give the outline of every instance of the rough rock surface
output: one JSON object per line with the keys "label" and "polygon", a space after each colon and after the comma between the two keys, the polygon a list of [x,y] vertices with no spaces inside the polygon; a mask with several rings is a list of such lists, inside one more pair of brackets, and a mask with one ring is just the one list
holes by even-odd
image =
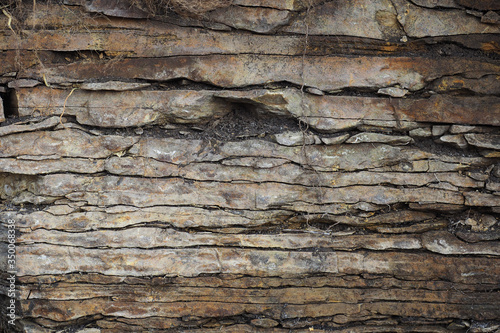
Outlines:
{"label": "rough rock surface", "polygon": [[[493,332],[500,328],[500,59],[500,8],[497,1],[441,0],[360,0],[338,1],[302,0],[247,0],[221,1],[204,13],[191,13],[179,7],[180,0],[154,12],[141,1],[117,0],[68,0],[60,1],[8,1],[0,6],[0,123],[0,332],[204,332]],[[11,229],[16,228],[15,263],[8,258]],[[8,304],[15,302],[15,319],[10,323]],[[10,291],[12,274],[16,275],[14,296]]]}

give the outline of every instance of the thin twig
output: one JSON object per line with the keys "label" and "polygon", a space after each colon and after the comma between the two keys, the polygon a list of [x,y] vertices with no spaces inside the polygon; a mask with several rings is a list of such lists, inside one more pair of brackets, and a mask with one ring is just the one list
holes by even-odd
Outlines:
{"label": "thin twig", "polygon": [[74,91],[78,89],[77,88],[73,88],[70,92],[65,99],[63,106],[63,109],[59,119],[59,122],[61,125],[62,126],[67,129],[67,128],[62,122],[62,118],[65,112],[66,105],[67,101]]}
{"label": "thin twig", "polygon": [[13,18],[11,14],[9,12],[2,8],[2,12],[8,19],[7,25],[9,29],[13,32],[14,35],[17,35],[15,31],[14,30],[11,25],[12,23]]}

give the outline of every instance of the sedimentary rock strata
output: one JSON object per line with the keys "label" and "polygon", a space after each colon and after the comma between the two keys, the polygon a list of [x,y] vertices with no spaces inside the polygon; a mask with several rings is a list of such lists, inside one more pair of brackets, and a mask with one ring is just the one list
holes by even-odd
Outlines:
{"label": "sedimentary rock strata", "polygon": [[[491,332],[500,328],[500,223],[500,8],[495,1],[438,0],[300,1],[241,0],[208,2],[191,13],[182,1],[172,1],[169,8],[149,7],[147,1],[69,0],[37,2],[8,2],[0,14],[0,195],[2,330],[6,332],[276,332]],[[10,301],[9,228],[16,224],[16,320],[12,326],[4,310]]]}

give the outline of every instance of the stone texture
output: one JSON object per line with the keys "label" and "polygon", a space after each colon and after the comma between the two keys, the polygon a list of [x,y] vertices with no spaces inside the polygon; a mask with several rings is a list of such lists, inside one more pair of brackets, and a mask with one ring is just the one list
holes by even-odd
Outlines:
{"label": "stone texture", "polygon": [[453,134],[459,134],[473,132],[482,131],[480,130],[482,129],[477,126],[458,125],[452,125],[449,130],[450,133]]}
{"label": "stone texture", "polygon": [[398,20],[403,27],[406,34],[411,37],[424,37],[431,36],[454,35],[477,33],[499,33],[500,31],[498,27],[482,23],[473,17],[469,16],[462,10],[451,9],[438,11],[416,6],[410,2],[405,0],[393,0],[398,14]]}
{"label": "stone texture", "polygon": [[[77,121],[81,124],[104,127],[123,127],[142,126],[148,124],[163,123],[170,121],[185,123],[205,122],[215,117],[219,117],[231,111],[231,104],[213,98],[212,93],[208,91],[177,90],[173,91],[136,91],[120,92],[75,90],[70,96],[70,91],[62,89],[52,89],[44,87],[34,89],[20,90],[16,92],[16,98],[17,111],[20,116],[61,114],[64,110],[64,115],[76,116]],[[44,102],[40,106],[40,101]]]}
{"label": "stone texture", "polygon": [[215,21],[232,27],[238,29],[248,30],[259,33],[269,33],[274,31],[278,28],[288,23],[291,18],[291,15],[289,11],[273,9],[272,8],[252,7],[233,6],[225,8],[221,8],[211,12],[208,14],[208,18]]}
{"label": "stone texture", "polygon": [[478,254],[498,256],[500,254],[499,247],[500,244],[494,242],[490,242],[486,244],[469,244],[461,241],[447,232],[438,232],[431,232],[424,234],[422,238],[423,246],[430,251],[445,254]]}
{"label": "stone texture", "polygon": [[289,146],[299,146],[305,144],[310,144],[314,143],[314,137],[311,135],[307,135],[307,133],[299,132],[284,132],[282,133],[276,134],[274,137],[277,143],[282,145]]}
{"label": "stone texture", "polygon": [[59,124],[59,117],[50,117],[38,122],[34,122],[30,124],[14,124],[2,127],[0,127],[0,136],[4,136],[10,134],[26,132],[41,130],[52,128]]}
{"label": "stone texture", "polygon": [[110,81],[106,82],[101,82],[85,83],[81,84],[79,88],[83,90],[88,90],[97,91],[102,90],[121,91],[136,90],[149,87],[152,84],[146,83],[120,82],[119,81]]}
{"label": "stone texture", "polygon": [[481,21],[482,23],[493,24],[497,25],[500,24],[500,15],[493,11],[489,11],[481,17]]}
{"label": "stone texture", "polygon": [[461,149],[465,149],[468,145],[468,144],[463,135],[444,135],[440,137],[439,137],[438,141],[442,143],[449,144]]}
{"label": "stone texture", "polygon": [[36,80],[24,79],[20,79],[18,80],[11,81],[8,83],[8,87],[11,88],[16,89],[20,88],[33,87],[38,85],[42,83]]}
{"label": "stone texture", "polygon": [[[163,81],[184,78],[199,82],[207,82],[217,86],[230,88],[263,84],[267,82],[289,82],[299,85],[304,84],[325,91],[330,91],[350,87],[381,88],[398,84],[402,87],[411,91],[422,89],[426,82],[443,76],[464,73],[469,77],[474,77],[498,73],[499,65],[476,60],[456,59],[443,60],[438,58],[430,61],[426,58],[414,59],[406,57],[365,57],[349,58],[330,56],[311,56],[304,59],[297,57],[254,55],[245,55],[209,55],[201,57],[189,57],[185,56],[154,59],[126,59],[109,64],[102,61],[84,61],[61,66],[45,66],[44,73],[49,83],[76,82],[95,79],[103,75],[111,78],[155,80]],[[37,77],[41,76],[41,69],[32,68],[22,74]],[[379,75],[382,70],[385,75]],[[357,76],[352,73],[362,73]],[[246,66],[249,62],[253,66]]]}
{"label": "stone texture", "polygon": [[482,148],[500,150],[500,135],[488,134],[479,134],[471,133],[469,134],[465,134],[465,138],[469,144]]}
{"label": "stone texture", "polygon": [[425,128],[419,128],[409,131],[409,136],[414,137],[430,137],[432,136],[432,132],[431,128],[427,127]]}
{"label": "stone texture", "polygon": [[221,332],[406,332],[493,331],[498,329],[499,227],[500,201],[498,127],[500,123],[498,9],[492,1],[408,0],[291,1],[241,0],[214,4],[207,13],[181,11],[177,0],[172,11],[154,13],[142,2],[122,0],[65,0],[60,3],[41,1],[18,8],[12,3],[0,17],[0,231],[1,304],[8,302],[8,220],[16,221],[17,332]]}
{"label": "stone texture", "polygon": [[456,3],[462,6],[479,10],[500,10],[500,4],[494,0],[484,0],[480,1],[468,0],[456,0]]}
{"label": "stone texture", "polygon": [[392,97],[401,97],[405,96],[408,92],[408,90],[395,87],[390,87],[386,88],[382,88],[377,91],[378,94],[387,95],[391,96]]}
{"label": "stone texture", "polygon": [[85,2],[85,9],[90,12],[95,12],[100,13],[111,16],[125,17],[130,18],[146,18],[149,16],[148,13],[134,6],[128,1],[106,0],[93,0]]}
{"label": "stone texture", "polygon": [[355,143],[353,144],[362,143],[372,142],[381,143],[385,143],[395,145],[407,145],[412,141],[411,137],[405,136],[396,136],[388,135],[377,133],[359,133],[349,138],[345,143]]}
{"label": "stone texture", "polygon": [[0,137],[0,157],[9,157],[26,155],[45,156],[97,158],[105,158],[124,151],[131,147],[138,140],[132,137],[110,136],[96,136],[77,130],[66,129],[66,130],[55,131],[19,133]]}
{"label": "stone texture", "polygon": [[444,134],[449,130],[450,126],[448,125],[437,125],[432,127],[432,135],[436,137],[440,136]]}
{"label": "stone texture", "polygon": [[486,94],[491,95],[500,93],[500,81],[497,75],[489,75],[478,79],[473,79],[457,77],[456,76],[450,77],[444,77],[439,79],[434,82],[432,86],[436,91],[441,92],[467,91],[471,91],[480,94]]}
{"label": "stone texture", "polygon": [[331,145],[340,144],[344,142],[348,139],[350,135],[346,133],[347,134],[342,134],[338,136],[332,137],[325,137],[321,138],[321,140],[324,144]]}
{"label": "stone texture", "polygon": [[[373,1],[358,0],[340,3],[329,2],[313,8],[310,15],[318,18],[309,23],[309,33],[313,34],[334,35],[347,35],[383,39],[398,39],[403,36],[418,37],[467,34],[476,33],[498,33],[499,29],[481,23],[461,10],[451,9],[442,11],[417,6],[406,0],[387,1],[383,0]],[[291,24],[287,32],[305,33],[304,18],[300,17],[295,24]]]}

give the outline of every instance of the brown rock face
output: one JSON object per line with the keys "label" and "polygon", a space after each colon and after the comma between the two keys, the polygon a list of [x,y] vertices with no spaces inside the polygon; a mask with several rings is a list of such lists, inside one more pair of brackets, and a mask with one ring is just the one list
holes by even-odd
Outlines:
{"label": "brown rock face", "polygon": [[436,0],[360,0],[338,1],[302,0],[174,0],[69,0],[32,2],[10,1],[0,6],[0,264],[0,332],[79,332],[83,333],[162,332],[494,332],[500,328],[500,134],[500,8],[496,1]]}

